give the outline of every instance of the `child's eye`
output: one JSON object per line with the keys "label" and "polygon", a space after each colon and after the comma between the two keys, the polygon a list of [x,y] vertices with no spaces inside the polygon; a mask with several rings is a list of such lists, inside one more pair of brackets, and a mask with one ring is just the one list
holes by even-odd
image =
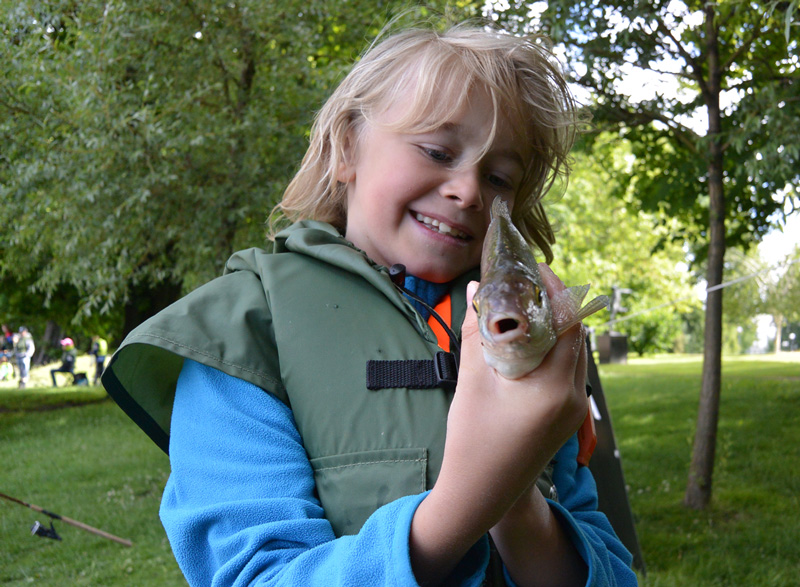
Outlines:
{"label": "child's eye", "polygon": [[439,162],[450,162],[451,158],[449,154],[444,151],[437,149],[427,147],[423,147],[423,151],[433,160]]}
{"label": "child's eye", "polygon": [[498,175],[494,174],[489,174],[487,177],[488,182],[494,187],[502,189],[509,190],[514,189],[513,184],[508,180]]}

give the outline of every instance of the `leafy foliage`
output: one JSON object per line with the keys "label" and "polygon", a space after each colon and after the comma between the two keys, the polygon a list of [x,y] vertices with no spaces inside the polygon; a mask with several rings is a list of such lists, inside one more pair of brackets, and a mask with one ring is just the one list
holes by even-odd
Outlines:
{"label": "leafy foliage", "polygon": [[628,335],[631,348],[640,354],[673,351],[681,328],[683,314],[700,305],[691,288],[692,275],[685,269],[683,243],[672,236],[680,231],[680,224],[660,212],[649,213],[639,210],[634,195],[635,184],[628,180],[631,153],[629,144],[606,134],[596,139],[593,154],[576,153],[574,171],[564,196],[547,207],[555,223],[557,238],[554,269],[568,285],[592,283],[590,296],[602,293],[611,296],[613,286],[632,290],[622,301],[628,311],[618,316],[619,322],[605,324],[608,313],[587,319],[587,325],[594,326],[600,333],[611,328]]}
{"label": "leafy foliage", "polygon": [[[646,210],[665,210],[669,215],[685,219],[694,229],[686,233],[696,245],[699,260],[706,255],[709,200],[708,160],[711,142],[719,142],[723,155],[727,245],[755,243],[772,225],[775,214],[799,204],[797,189],[800,179],[800,102],[798,96],[797,28],[790,23],[798,2],[672,2],[660,1],[646,3],[578,1],[548,2],[539,20],[542,29],[564,46],[566,71],[579,87],[587,91],[598,130],[611,129],[630,141],[635,157],[629,173],[637,181],[636,198]],[[511,10],[497,15],[513,29],[530,28],[526,3],[516,2]],[[713,110],[719,110],[723,121],[721,129],[712,128]],[[712,59],[712,47],[719,52],[716,61]],[[710,18],[703,10],[713,10]]]}
{"label": "leafy foliage", "polygon": [[[395,12],[402,12],[408,3],[281,0],[270,4],[251,0],[223,3],[201,0],[167,3],[145,0],[123,3],[26,0],[0,5],[0,136],[5,148],[0,156],[0,224],[6,229],[0,240],[0,275],[11,275],[28,290],[42,292],[52,302],[63,284],[75,289],[82,305],[78,321],[98,312],[121,312],[122,307],[149,302],[159,288],[164,302],[218,275],[231,251],[265,244],[265,219],[300,161],[314,112],[351,62]],[[462,2],[450,11],[472,14],[476,3]],[[405,18],[420,17],[420,10],[407,12]],[[131,315],[147,315],[147,307]]]}
{"label": "leafy foliage", "polygon": [[800,322],[800,247],[795,247],[794,251],[787,255],[784,269],[776,280],[769,284],[766,299],[766,308],[770,313],[779,314],[791,322]]}
{"label": "leafy foliage", "polygon": [[[641,2],[581,0],[548,1],[540,19],[545,31],[564,44],[571,77],[590,94],[599,127],[616,131],[631,141],[636,158],[631,173],[637,178],[637,198],[645,210],[664,210],[698,229],[689,235],[698,259],[708,259],[706,282],[712,287],[722,283],[726,246],[757,242],[770,225],[772,215],[797,205],[800,163],[796,146],[800,135],[798,85],[797,41],[787,23],[799,2],[722,2],[699,0]],[[721,358],[723,342],[723,293],[717,289],[707,295],[704,330],[704,365],[696,434],[685,504],[696,509],[706,507],[710,500],[721,387]],[[671,82],[668,93],[658,88],[643,97],[630,97],[666,77]],[[633,79],[634,89],[620,87],[625,77]],[[523,19],[508,21],[525,27]],[[697,124],[701,115],[706,124]]]}

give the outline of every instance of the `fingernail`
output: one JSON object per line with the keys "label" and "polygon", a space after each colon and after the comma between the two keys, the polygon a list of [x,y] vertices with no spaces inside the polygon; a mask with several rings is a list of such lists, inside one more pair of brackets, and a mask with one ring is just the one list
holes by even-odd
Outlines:
{"label": "fingernail", "polygon": [[473,297],[479,286],[479,282],[475,281],[470,281],[467,286],[466,291],[467,303],[470,304]]}

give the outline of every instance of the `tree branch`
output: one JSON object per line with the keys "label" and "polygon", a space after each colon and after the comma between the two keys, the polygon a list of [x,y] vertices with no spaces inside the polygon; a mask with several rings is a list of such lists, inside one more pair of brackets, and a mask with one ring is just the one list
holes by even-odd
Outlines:
{"label": "tree branch", "polygon": [[669,39],[679,53],[695,73],[694,80],[701,84],[705,83],[702,73],[702,62],[690,54],[677,38],[673,35],[671,30],[667,27],[660,15],[656,13],[654,17],[657,23],[657,30],[661,31],[662,35]]}
{"label": "tree branch", "polygon": [[[222,71],[225,100],[229,107],[233,109],[234,105],[231,98],[229,83],[232,82],[238,85],[236,77],[228,70],[215,42],[212,36],[209,35],[208,42],[213,54],[213,63]],[[200,29],[203,29],[203,20],[200,14],[196,10],[192,0],[185,0],[184,4],[197,22]]]}
{"label": "tree branch", "polygon": [[[648,67],[646,68],[640,68],[662,75],[670,75],[679,78],[687,80],[696,81],[694,77],[685,73],[658,69],[654,67]],[[641,67],[640,65],[636,67]]]}
{"label": "tree branch", "polygon": [[[630,105],[627,107],[621,105],[613,108],[613,111],[619,115],[620,121],[624,121],[633,125],[642,126],[655,121],[661,122],[668,127],[678,141],[686,147],[694,154],[698,153],[696,142],[697,134],[689,128],[672,118],[667,117],[660,112],[647,109],[640,105],[636,106]],[[612,103],[615,96],[607,93],[598,88],[594,87],[596,94]]]}
{"label": "tree branch", "polygon": [[698,153],[695,139],[697,136],[695,132],[673,119],[665,116],[659,112],[641,109],[640,112],[650,119],[650,121],[658,121],[666,125],[674,135],[678,141],[690,150],[694,154]]}
{"label": "tree branch", "polygon": [[2,98],[0,98],[0,106],[13,113],[20,114],[24,114],[32,117],[33,113],[25,108],[24,107],[9,103]]}
{"label": "tree branch", "polygon": [[754,26],[754,31],[750,36],[737,50],[733,52],[727,60],[721,65],[720,70],[723,72],[728,72],[734,62],[743,54],[750,49],[755,40],[764,34],[764,31],[761,25],[762,21],[763,20],[760,14],[758,21]]}

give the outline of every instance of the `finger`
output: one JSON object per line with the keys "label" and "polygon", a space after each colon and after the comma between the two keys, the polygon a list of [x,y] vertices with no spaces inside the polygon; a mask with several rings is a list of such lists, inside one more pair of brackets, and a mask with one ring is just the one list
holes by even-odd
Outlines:
{"label": "finger", "polygon": [[466,302],[468,307],[472,307],[472,301],[477,290],[479,286],[479,282],[475,281],[471,281],[467,284],[466,291]]}
{"label": "finger", "polygon": [[477,314],[472,306],[472,300],[479,284],[473,281],[468,284],[466,292],[467,310],[462,324],[461,333],[461,357],[462,367],[473,364],[481,354],[480,350],[481,346],[478,323],[477,318]]}
{"label": "finger", "polygon": [[538,264],[540,274],[544,283],[548,296],[552,298],[557,293],[567,288],[562,281],[552,270],[547,264],[543,263]]}
{"label": "finger", "polygon": [[581,326],[582,334],[580,343],[581,345],[576,366],[575,377],[575,382],[576,390],[583,392],[586,388],[586,384],[588,365],[586,338],[587,335],[585,327]]}
{"label": "finger", "polygon": [[462,339],[476,335],[478,331],[477,314],[472,304],[472,301],[477,290],[479,283],[475,281],[472,281],[468,283],[466,290],[466,295],[467,311],[462,326]]}
{"label": "finger", "polygon": [[542,367],[552,364],[554,369],[563,374],[569,382],[574,380],[576,371],[582,352],[585,354],[584,347],[585,343],[584,330],[582,324],[577,324],[563,333],[557,340],[555,345],[545,358],[541,366]]}

